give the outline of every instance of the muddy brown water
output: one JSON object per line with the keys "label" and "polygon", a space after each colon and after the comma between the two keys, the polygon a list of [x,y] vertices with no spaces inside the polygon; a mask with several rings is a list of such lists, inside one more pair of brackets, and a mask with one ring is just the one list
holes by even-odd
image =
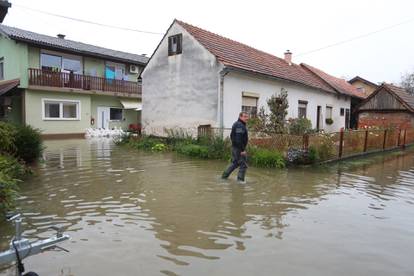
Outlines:
{"label": "muddy brown water", "polygon": [[[219,175],[226,164],[218,161],[197,160],[171,154],[141,152],[115,146],[109,140],[68,140],[46,142],[45,161],[35,168],[35,174],[22,184],[18,207],[24,218],[25,236],[34,240],[48,237],[54,233],[48,227],[55,225],[64,227],[72,239],[62,244],[70,253],[49,252],[25,259],[25,267],[42,275],[414,275],[414,263],[412,259],[414,251],[414,153],[410,151],[398,154],[390,154],[318,168],[292,168],[285,170],[248,169],[247,185],[240,185],[233,179],[221,181]],[[13,234],[13,226],[3,222],[0,226],[0,247],[5,250]],[[2,269],[1,275],[13,275],[13,268]]]}

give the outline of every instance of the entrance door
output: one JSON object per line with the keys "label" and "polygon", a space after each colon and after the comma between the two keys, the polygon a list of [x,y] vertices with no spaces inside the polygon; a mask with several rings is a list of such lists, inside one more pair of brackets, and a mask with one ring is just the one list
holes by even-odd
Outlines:
{"label": "entrance door", "polygon": [[106,129],[110,128],[109,127],[109,123],[110,109],[109,107],[97,107],[97,128]]}
{"label": "entrance door", "polygon": [[317,116],[316,129],[319,131],[321,128],[321,120],[322,122],[321,115],[322,115],[321,112],[321,106],[317,106]]}

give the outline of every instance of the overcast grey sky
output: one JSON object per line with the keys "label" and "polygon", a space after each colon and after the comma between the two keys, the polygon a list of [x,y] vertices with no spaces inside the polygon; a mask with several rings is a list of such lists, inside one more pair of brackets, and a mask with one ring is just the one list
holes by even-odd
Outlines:
{"label": "overcast grey sky", "polygon": [[[76,22],[43,14],[25,9],[22,6],[106,24],[150,31],[164,33],[175,18],[241,42],[281,57],[286,49],[293,51],[293,61],[307,63],[336,76],[349,78],[359,75],[374,82],[384,81],[398,83],[402,74],[409,71],[414,71],[414,1],[406,0],[349,0],[345,1],[305,0],[274,1],[264,0],[246,1],[242,0],[232,1],[215,0],[201,1],[165,1],[161,0],[141,1],[126,0],[108,1],[97,1],[75,0],[67,1],[45,0],[8,0],[14,5],[9,11],[4,24],[54,36],[61,32],[69,39],[133,53],[151,55],[162,36],[118,30]],[[363,38],[305,55],[296,55],[306,52],[407,21],[409,22]]]}

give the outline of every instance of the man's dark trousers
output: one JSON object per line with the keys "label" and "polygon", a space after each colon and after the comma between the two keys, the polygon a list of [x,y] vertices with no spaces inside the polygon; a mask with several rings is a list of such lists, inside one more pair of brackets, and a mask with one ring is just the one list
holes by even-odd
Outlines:
{"label": "man's dark trousers", "polygon": [[232,147],[232,162],[229,166],[224,172],[223,174],[223,178],[227,178],[236,168],[240,167],[239,170],[237,179],[241,181],[244,181],[247,168],[247,164],[246,155],[241,155],[241,149],[234,147]]}

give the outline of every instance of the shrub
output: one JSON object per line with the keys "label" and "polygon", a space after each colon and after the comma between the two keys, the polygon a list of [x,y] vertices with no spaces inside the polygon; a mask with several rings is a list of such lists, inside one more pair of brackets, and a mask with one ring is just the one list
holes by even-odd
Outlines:
{"label": "shrub", "polygon": [[256,166],[270,168],[284,168],[285,166],[285,161],[281,153],[280,153],[276,151],[272,151],[265,149],[256,148],[253,150],[251,150],[249,158],[250,162]]}
{"label": "shrub", "polygon": [[326,160],[331,159],[335,152],[335,144],[330,134],[329,134],[322,133],[318,135],[318,143],[313,146],[318,155],[320,160]]}
{"label": "shrub", "polygon": [[220,137],[213,137],[208,145],[208,149],[209,153],[208,158],[213,159],[226,159],[224,160],[230,159],[231,151],[231,143],[229,139],[228,138],[224,139]]}
{"label": "shrub", "polygon": [[138,139],[130,139],[129,141],[129,145],[134,148],[146,150],[152,150],[153,147],[157,144],[162,143],[161,139],[150,136],[143,136]]}
{"label": "shrub", "polygon": [[311,132],[312,130],[312,124],[310,120],[305,118],[298,118],[292,119],[292,117],[289,121],[288,128],[289,126],[289,133],[293,135],[303,135]]}
{"label": "shrub", "polygon": [[152,151],[156,151],[160,152],[168,150],[167,149],[167,145],[162,143],[158,143],[154,145],[151,149]]}
{"label": "shrub", "polygon": [[316,148],[312,146],[310,148],[309,146],[308,153],[308,158],[311,164],[312,163],[313,163],[319,160],[320,159],[319,154]]}
{"label": "shrub", "polygon": [[0,172],[14,179],[18,179],[23,178],[26,174],[28,172],[26,168],[23,164],[18,162],[17,159],[16,159],[11,156],[5,155],[0,155]]}
{"label": "shrub", "polygon": [[17,126],[16,129],[15,140],[14,142],[16,150],[16,156],[21,159],[28,163],[32,162],[38,159],[41,155],[43,151],[43,146],[42,141],[39,130],[32,127],[28,125],[24,126]]}
{"label": "shrub", "polygon": [[302,149],[290,148],[287,153],[287,161],[292,164],[301,165],[311,164],[315,162],[319,159],[319,156],[317,150],[313,147],[311,145],[307,151]]}
{"label": "shrub", "polygon": [[176,129],[169,129],[165,128],[164,131],[167,135],[166,142],[167,144],[174,145],[177,143],[181,143],[184,141],[187,143],[192,143],[194,142],[194,138],[184,129],[180,128]]}
{"label": "shrub", "polygon": [[176,148],[177,152],[193,157],[206,158],[210,157],[209,156],[209,151],[208,147],[203,145],[189,144],[182,144]]}
{"label": "shrub", "polygon": [[325,122],[327,125],[332,125],[333,123],[333,119],[331,118],[327,118],[326,117]]}
{"label": "shrub", "polygon": [[0,212],[3,213],[2,215],[13,207],[14,201],[17,196],[18,186],[17,187],[18,180],[11,177],[7,175],[0,171]]}
{"label": "shrub", "polygon": [[17,131],[15,126],[8,123],[2,122],[0,120],[0,153],[6,153],[10,154],[14,153],[16,149],[15,146],[15,139],[16,131]]}

